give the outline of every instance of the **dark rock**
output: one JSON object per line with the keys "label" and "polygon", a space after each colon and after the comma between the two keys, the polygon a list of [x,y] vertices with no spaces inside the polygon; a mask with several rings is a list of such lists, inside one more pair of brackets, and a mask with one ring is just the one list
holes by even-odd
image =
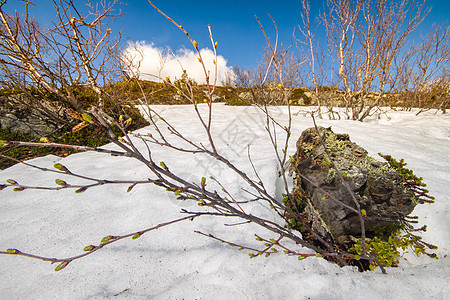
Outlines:
{"label": "dark rock", "polygon": [[65,119],[63,110],[49,101],[44,99],[33,99],[26,95],[9,95],[0,97],[0,127],[4,129],[8,129],[13,132],[16,131],[27,134],[31,134],[37,138],[50,134],[67,123],[67,119]]}
{"label": "dark rock", "polygon": [[[307,200],[304,216],[308,219],[312,228],[323,237],[334,243],[342,244],[349,241],[352,236],[359,236],[361,232],[361,225],[358,214],[334,200],[335,199],[356,209],[355,199],[359,202],[360,208],[365,210],[367,215],[364,219],[366,230],[381,226],[391,225],[412,212],[417,202],[412,190],[405,188],[402,182],[402,176],[396,172],[386,163],[382,163],[369,156],[366,150],[351,141],[347,134],[336,134],[329,128],[319,127],[319,131],[322,136],[331,159],[327,155],[315,128],[310,128],[304,131],[297,142],[297,150],[295,157],[296,176],[294,181],[295,189],[301,191]],[[343,176],[343,183],[332,164],[334,164]],[[354,193],[354,199],[350,193],[349,189]]]}

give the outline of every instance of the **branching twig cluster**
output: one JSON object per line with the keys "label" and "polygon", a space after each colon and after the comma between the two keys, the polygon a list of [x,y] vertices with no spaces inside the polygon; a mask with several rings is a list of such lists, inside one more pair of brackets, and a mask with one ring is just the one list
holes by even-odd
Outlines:
{"label": "branching twig cluster", "polygon": [[[349,259],[354,259],[355,255],[343,251],[324,241],[305,221],[290,193],[288,179],[284,169],[290,158],[288,148],[292,134],[291,103],[287,97],[283,98],[288,110],[288,124],[284,125],[272,116],[266,102],[258,106],[265,115],[265,128],[274,150],[289,205],[284,204],[270,193],[253,163],[249,152],[249,158],[254,174],[248,174],[230,161],[216,145],[215,137],[212,133],[213,121],[213,98],[217,75],[217,64],[214,60],[215,70],[213,76],[206,68],[197,43],[184,28],[157,8],[150,0],[151,5],[171,22],[184,32],[195,49],[198,56],[198,61],[203,67],[208,94],[204,104],[207,108],[206,116],[200,112],[199,105],[194,98],[194,91],[187,81],[185,88],[178,87],[167,78],[161,79],[176,89],[178,93],[190,101],[206,137],[207,143],[196,142],[157,112],[148,107],[150,123],[156,133],[147,135],[129,133],[126,128],[132,120],[114,119],[103,111],[101,103],[83,113],[69,113],[81,122],[78,127],[90,124],[100,127],[107,132],[110,141],[121,150],[116,150],[49,143],[31,143],[11,141],[2,141],[1,146],[6,147],[17,145],[34,145],[50,147],[64,147],[132,158],[140,162],[149,171],[149,178],[145,180],[126,179],[114,180],[99,179],[70,171],[71,169],[57,162],[52,169],[35,166],[26,162],[21,163],[43,171],[86,180],[92,182],[87,184],[73,185],[60,179],[56,181],[57,186],[49,187],[21,185],[18,181],[11,179],[5,184],[1,185],[0,189],[11,188],[20,191],[31,189],[75,189],[79,193],[98,186],[117,184],[128,184],[128,192],[139,184],[154,184],[171,192],[180,200],[193,201],[200,207],[198,211],[181,210],[187,216],[132,233],[121,235],[111,235],[104,237],[99,245],[90,245],[85,247],[86,253],[67,258],[49,258],[26,253],[16,249],[0,250],[0,254],[19,255],[60,264],[55,270],[60,270],[73,261],[93,253],[107,245],[129,237],[136,238],[149,231],[165,226],[202,216],[223,217],[241,220],[239,225],[256,224],[277,238],[264,238],[260,235],[256,235],[256,239],[264,244],[260,249],[227,241],[214,235],[201,232],[197,233],[250,252],[251,257],[262,255],[269,256],[281,250],[289,255],[294,255],[301,259],[313,256],[325,257],[346,266]],[[237,175],[248,185],[247,193],[256,200],[270,207],[279,218],[287,223],[293,218],[302,225],[309,234],[322,243],[323,247],[319,247],[296,231],[262,216],[249,213],[248,207],[254,203],[245,199],[240,199],[222,184],[220,178],[203,176],[199,182],[191,182],[176,173],[169,162],[160,162],[151,149],[156,145],[182,152],[206,156],[212,158]],[[272,45],[266,35],[268,46],[272,57],[262,83],[266,80],[269,68],[275,70],[280,83],[278,87],[283,94],[288,93],[283,84],[283,69],[277,57],[277,43]],[[363,254],[357,258],[371,261],[376,260],[376,255],[365,251],[364,219],[358,202],[349,187],[349,192],[353,197],[354,207],[346,205],[337,199],[332,199],[358,214],[361,225]],[[78,35],[77,24],[94,26],[97,19],[88,24],[76,17],[71,17],[69,23],[62,23],[60,29],[68,30],[65,26],[70,26],[74,36],[66,37],[71,39]],[[212,36],[209,25],[211,43],[216,55],[217,45]],[[286,244],[286,239],[301,246],[300,250]],[[139,150],[136,142],[142,142],[145,146],[145,151]],[[75,41],[73,51],[83,52]],[[116,134],[113,128],[120,129],[120,135]],[[262,33],[266,34],[260,22]],[[280,128],[283,135],[280,142]],[[219,191],[215,190],[214,186],[220,187]],[[171,134],[169,140],[166,130]],[[209,184],[211,179],[216,184]],[[338,170],[341,180],[345,182]]]}

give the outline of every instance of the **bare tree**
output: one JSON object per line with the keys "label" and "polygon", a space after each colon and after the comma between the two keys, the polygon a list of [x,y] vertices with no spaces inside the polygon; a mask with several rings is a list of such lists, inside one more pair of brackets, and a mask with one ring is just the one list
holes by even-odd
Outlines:
{"label": "bare tree", "polygon": [[235,86],[238,88],[248,89],[252,87],[254,79],[253,78],[253,74],[251,69],[246,69],[236,65],[234,66],[233,67],[233,72],[235,75],[235,80],[234,78]]}
{"label": "bare tree", "polygon": [[[0,45],[0,68],[2,75],[12,82],[22,82],[26,86],[31,84],[43,88],[59,97],[78,111],[83,111],[83,107],[71,87],[78,85],[87,85],[95,91],[100,108],[104,105],[104,96],[101,87],[107,80],[110,58],[110,51],[117,45],[118,40],[111,40],[111,31],[105,21],[118,16],[120,12],[114,12],[119,0],[95,6],[88,5],[89,12],[85,14],[75,6],[74,2],[70,0],[53,0],[57,18],[50,29],[42,29],[36,20],[29,15],[29,6],[34,4],[30,1],[26,3],[23,17],[17,12],[11,16],[4,10],[5,0],[0,3],[0,18],[1,24],[0,37],[2,41]],[[20,79],[25,77],[25,81]]]}
{"label": "bare tree", "polygon": [[365,108],[364,97],[361,97],[361,102],[358,110],[353,114],[361,121],[370,114],[372,109],[380,103],[383,94],[391,92],[395,87],[398,80],[398,76],[395,72],[394,64],[395,58],[399,56],[401,50],[403,49],[408,37],[422,22],[430,10],[425,8],[425,1],[420,2],[412,1],[404,1],[397,3],[391,3],[387,1],[367,1],[364,5],[362,10],[363,22],[355,24],[355,30],[361,46],[357,53],[363,59],[357,62],[357,69],[355,73],[358,74],[358,90],[365,94],[370,90],[376,90],[378,96]]}
{"label": "bare tree", "polygon": [[448,86],[448,71],[450,60],[450,26],[437,25],[426,35],[421,37],[421,43],[417,45],[412,44],[406,52],[395,63],[396,71],[398,74],[398,83],[397,92],[403,94],[400,105],[406,108],[417,107],[424,109],[424,107],[445,109],[448,98],[448,94],[445,87]]}
{"label": "bare tree", "polygon": [[222,79],[221,85],[227,87],[236,87],[236,81],[237,77],[233,70],[233,69],[231,70],[227,70],[224,79]]}
{"label": "bare tree", "polygon": [[[404,48],[407,38],[417,27],[423,21],[429,10],[425,8],[425,1],[408,1],[394,2],[383,0],[354,1],[350,0],[328,0],[326,9],[320,18],[326,29],[329,43],[333,48],[338,57],[339,75],[342,79],[345,90],[344,98],[348,112],[353,120],[362,120],[371,114],[381,101],[384,94],[391,92],[394,88],[398,80],[394,62]],[[376,92],[375,96],[369,97],[370,92]]]}
{"label": "bare tree", "polygon": [[163,69],[169,58],[169,51],[166,49],[165,48],[162,52],[158,51],[158,76],[161,77],[161,73]]}
{"label": "bare tree", "polygon": [[308,67],[307,78],[313,83],[315,94],[317,99],[318,111],[320,117],[321,106],[321,102],[318,96],[319,90],[319,85],[318,78],[316,70],[316,48],[314,43],[316,42],[315,37],[315,33],[313,33],[311,27],[310,10],[310,6],[309,1],[305,0],[300,1],[302,5],[301,18],[301,25],[298,26],[298,30],[299,30],[303,37],[304,38],[299,38],[295,37],[295,30],[294,33],[294,37],[297,43],[297,48],[299,49],[299,52],[303,52],[303,49],[298,46],[300,44],[307,48],[308,55],[305,55],[304,60],[308,62]]}
{"label": "bare tree", "polygon": [[[348,77],[349,68],[353,57],[353,47],[355,35],[353,28],[359,15],[361,8],[361,1],[356,2],[351,0],[329,0],[327,3],[327,9],[321,16],[321,20],[326,29],[329,46],[333,47],[338,55],[339,75],[342,77],[347,97],[351,97],[351,89]],[[349,99],[345,101],[349,104]]]}

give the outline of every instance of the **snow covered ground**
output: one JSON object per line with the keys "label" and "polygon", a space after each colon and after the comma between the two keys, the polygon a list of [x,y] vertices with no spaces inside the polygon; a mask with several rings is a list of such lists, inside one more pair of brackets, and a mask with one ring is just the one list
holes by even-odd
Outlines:
{"label": "snow covered ground", "polygon": [[[167,299],[448,299],[450,292],[450,263],[447,255],[450,245],[450,197],[447,190],[450,185],[450,116],[432,112],[425,112],[416,117],[413,112],[390,112],[362,123],[351,121],[318,120],[319,125],[332,127],[335,132],[349,133],[352,140],[365,148],[376,158],[378,152],[405,159],[409,167],[427,183],[431,194],[437,198],[436,203],[417,206],[414,212],[420,219],[420,225],[428,224],[428,231],[423,234],[424,240],[439,246],[437,253],[439,260],[405,254],[398,268],[388,268],[386,276],[379,271],[361,273],[351,267],[341,268],[320,258],[311,258],[301,261],[283,254],[249,259],[248,253],[194,233],[197,229],[237,243],[258,246],[253,234],[259,233],[268,238],[273,237],[256,226],[223,226],[231,220],[212,218],[201,218],[152,231],[135,240],[127,239],[114,243],[91,255],[73,262],[60,272],[53,271],[56,265],[24,257],[0,255],[0,299],[100,299],[104,298]],[[9,188],[0,192],[0,249],[16,248],[22,251],[49,257],[67,257],[80,254],[85,246],[99,243],[102,236],[127,234],[178,217],[180,208],[197,209],[196,204],[174,200],[173,195],[152,185],[137,186],[128,194],[126,185],[91,188],[81,194],[75,194],[73,190],[47,191],[26,190],[22,192],[14,192]],[[251,174],[247,156],[247,145],[251,145],[250,150],[253,161],[263,180],[275,196],[281,193],[276,162],[264,128],[264,115],[255,107],[230,107],[215,103],[213,132],[220,149],[234,163]],[[34,159],[32,163],[51,168],[55,162],[60,162],[72,171],[110,179],[145,179],[151,176],[144,167],[131,159],[93,153],[78,153],[65,158],[50,156]],[[173,170],[192,181],[198,182],[202,176],[215,175],[238,198],[249,198],[241,189],[245,184],[219,163],[199,155],[181,155],[159,147],[153,147],[153,157],[158,161],[163,161]],[[153,108],[198,142],[205,139],[204,133],[190,106],[157,106]],[[53,186],[57,175],[17,165],[0,172],[0,184],[11,178],[22,184]],[[301,112],[294,117],[290,153],[295,153],[295,142],[303,130],[313,126],[311,118]],[[272,107],[272,113],[280,123],[287,120],[285,107]],[[256,204],[251,209],[251,213],[268,214],[266,207]],[[138,131],[144,133],[152,130],[145,128]],[[67,178],[68,183],[75,183],[75,179]]]}

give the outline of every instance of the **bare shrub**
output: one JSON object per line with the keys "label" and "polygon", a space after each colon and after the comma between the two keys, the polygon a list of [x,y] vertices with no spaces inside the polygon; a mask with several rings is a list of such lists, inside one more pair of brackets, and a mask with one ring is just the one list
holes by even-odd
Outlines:
{"label": "bare shrub", "polygon": [[[297,257],[301,260],[308,257],[324,257],[341,265],[348,265],[350,260],[360,260],[374,262],[384,270],[383,265],[378,261],[376,253],[367,251],[365,233],[364,212],[351,189],[347,184],[352,206],[344,203],[331,195],[325,194],[333,201],[351,210],[354,214],[361,229],[361,237],[357,254],[348,253],[323,239],[306,221],[299,210],[298,203],[289,189],[287,166],[296,159],[288,155],[288,148],[292,135],[292,125],[291,102],[288,97],[290,89],[286,86],[293,73],[283,67],[283,52],[278,52],[276,42],[273,46],[266,37],[271,56],[267,56],[266,70],[260,71],[260,87],[267,85],[279,94],[276,104],[283,102],[288,110],[288,119],[282,123],[272,115],[268,106],[273,99],[263,93],[257,107],[263,112],[265,121],[264,126],[269,140],[274,150],[274,155],[280,174],[285,199],[277,199],[270,191],[269,186],[274,182],[263,182],[249,152],[248,157],[251,172],[245,172],[243,167],[235,165],[223,152],[217,144],[217,138],[213,133],[213,98],[216,87],[217,65],[212,78],[206,68],[197,43],[189,34],[187,30],[165,14],[149,1],[154,8],[184,32],[198,55],[197,60],[203,67],[207,93],[202,105],[198,102],[193,83],[187,80],[181,85],[166,78],[160,78],[191,104],[194,114],[202,126],[205,139],[200,142],[166,119],[149,105],[145,108],[154,133],[150,134],[130,133],[128,129],[133,120],[122,117],[114,118],[107,114],[99,103],[83,113],[67,110],[68,114],[79,122],[75,129],[91,124],[107,132],[110,141],[117,146],[120,150],[48,143],[29,143],[17,141],[1,141],[1,146],[29,145],[70,148],[79,150],[92,151],[122,157],[131,158],[141,163],[148,171],[148,179],[142,180],[120,178],[113,181],[71,171],[71,167],[58,163],[52,169],[40,167],[26,162],[21,163],[46,172],[87,180],[91,183],[77,185],[60,179],[56,179],[56,186],[29,186],[20,184],[17,180],[11,179],[5,184],[0,185],[1,189],[11,188],[19,192],[36,189],[52,190],[71,189],[78,193],[101,186],[117,184],[128,184],[128,191],[141,184],[152,184],[165,189],[181,200],[192,201],[201,207],[197,210],[181,209],[182,217],[158,224],[126,234],[105,236],[98,245],[89,245],[84,248],[85,253],[67,258],[54,258],[35,255],[11,248],[1,254],[24,256],[58,264],[56,271],[63,269],[71,262],[91,254],[110,244],[129,237],[136,239],[150,231],[186,220],[192,220],[206,216],[221,217],[241,220],[236,225],[254,224],[264,229],[270,237],[255,236],[263,244],[257,248],[240,244],[217,237],[209,233],[197,232],[210,238],[250,252],[250,257],[264,255],[269,256],[281,251]],[[153,147],[161,147],[183,153],[199,155],[211,158],[238,176],[245,185],[248,198],[242,199],[236,198],[228,187],[218,178],[205,176],[197,181],[192,181],[177,173],[176,168],[170,161],[162,162],[152,154]],[[293,221],[303,227],[303,233],[291,229],[261,215],[250,212],[254,201],[272,209],[274,216],[288,223]],[[316,131],[327,153],[331,166],[341,181],[345,182],[343,176],[332,161],[319,130]],[[219,44],[213,39],[211,27],[209,27],[211,41],[215,55]],[[138,149],[137,142],[145,144],[144,151]],[[136,83],[141,90],[142,86],[138,79]],[[261,24],[261,30],[265,36],[265,32]],[[320,248],[314,241],[320,242]]]}

